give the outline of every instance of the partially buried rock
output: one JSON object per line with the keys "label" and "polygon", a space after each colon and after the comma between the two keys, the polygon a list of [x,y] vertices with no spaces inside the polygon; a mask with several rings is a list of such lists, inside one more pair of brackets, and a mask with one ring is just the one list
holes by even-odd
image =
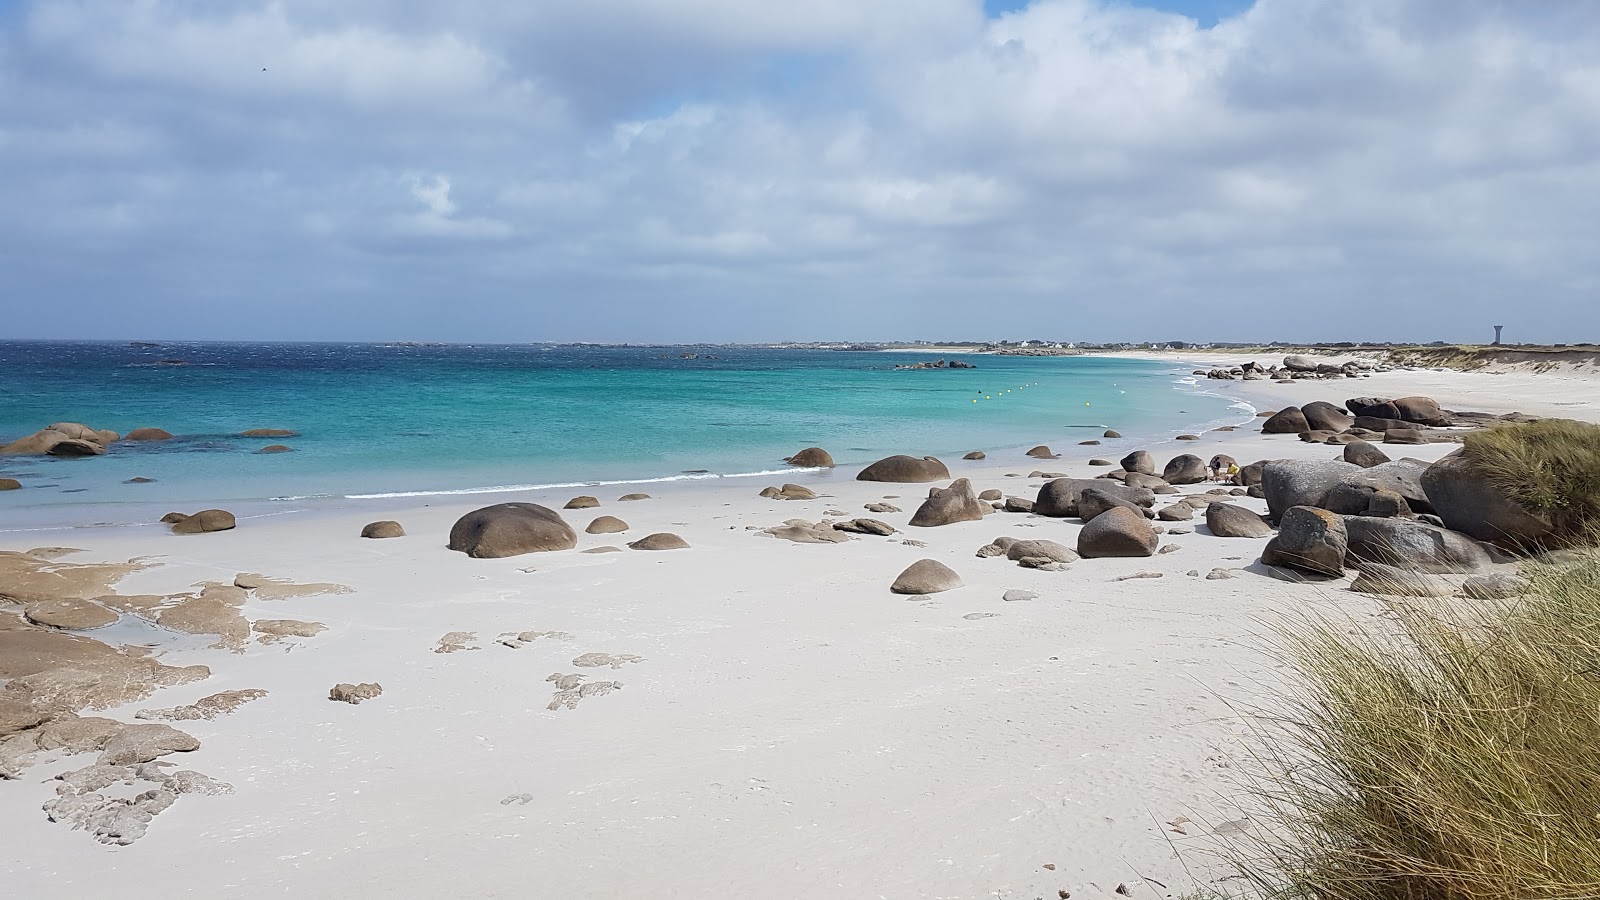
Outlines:
{"label": "partially buried rock", "polygon": [[562,508],[572,510],[598,507],[600,505],[598,499],[592,496],[584,495],[573,497]]}
{"label": "partially buried rock", "polygon": [[485,507],[466,514],[455,523],[450,534],[449,549],[466,553],[473,558],[500,558],[535,552],[546,552],[573,549],[577,543],[576,533],[556,512],[540,505],[522,502],[512,502]]}
{"label": "partially buried rock", "polygon": [[1213,536],[1231,538],[1258,538],[1267,537],[1272,534],[1272,528],[1261,516],[1251,511],[1232,504],[1221,502],[1213,502],[1206,507],[1206,524]]}
{"label": "partially buried rock", "polygon": [[1098,458],[1088,460],[1087,465],[1094,467],[1109,467],[1115,464],[1109,460]]}
{"label": "partially buried rock", "polygon": [[120,619],[117,613],[88,600],[64,598],[52,598],[26,605],[23,611],[24,617],[35,624],[67,630],[91,630],[112,625]]}
{"label": "partially buried rock", "polygon": [[1279,532],[1264,548],[1260,561],[1267,566],[1284,567],[1314,574],[1336,576],[1343,575],[1348,539],[1344,518],[1326,510],[1307,506],[1296,506],[1287,510],[1282,517]]}
{"label": "partially buried rock", "polygon": [[1360,439],[1344,445],[1343,458],[1345,462],[1365,468],[1370,468],[1390,461],[1390,457],[1371,443]]}
{"label": "partially buried rock", "polygon": [[1452,596],[1456,591],[1454,583],[1442,576],[1416,571],[1408,568],[1388,566],[1379,564],[1364,564],[1350,588],[1354,592],[1378,595],[1439,598]]}
{"label": "partially buried rock", "polygon": [[868,511],[882,514],[891,513],[900,513],[902,510],[892,504],[884,502],[871,502],[864,505],[864,508]]}
{"label": "partially buried rock", "polygon": [[1195,507],[1185,502],[1171,504],[1158,511],[1157,518],[1164,522],[1180,522],[1189,521],[1193,518]]}
{"label": "partially buried rock", "polygon": [[228,511],[217,509],[206,509],[192,515],[172,514],[182,517],[172,523],[172,533],[187,535],[230,530],[236,527],[235,517]]}
{"label": "partially buried rock", "polygon": [[811,447],[802,450],[784,461],[793,466],[811,468],[834,468],[834,461],[828,452],[818,447]]}
{"label": "partially buried rock", "polygon": [[950,478],[950,473],[942,462],[931,456],[920,459],[903,455],[896,455],[877,461],[858,473],[856,480],[878,482],[905,483],[923,483],[940,481]]}
{"label": "partially buried rock", "polygon": [[143,484],[154,483],[155,479],[139,476],[128,479],[123,482],[125,484]]}
{"label": "partially buried rock", "polygon": [[1461,587],[1461,594],[1469,598],[1486,600],[1509,599],[1523,595],[1532,588],[1528,579],[1520,575],[1505,573],[1474,574],[1467,578]]}
{"label": "partially buried rock", "polygon": [[1190,434],[1181,434],[1176,437],[1175,440],[1182,441],[1198,441],[1201,439],[1198,435]]}
{"label": "partially buried rock", "polygon": [[1108,429],[1103,434],[1103,438],[1113,439],[1120,438],[1123,436],[1117,431]]}
{"label": "partially buried rock", "polygon": [[[1010,543],[1005,549],[1006,559],[1024,564],[1027,567],[1037,568],[1040,564],[1053,563],[1069,563],[1079,560],[1079,555],[1070,548],[1051,540],[1021,540]],[[1030,564],[1030,560],[1039,562]]]}
{"label": "partially buried rock", "polygon": [[131,442],[155,442],[171,440],[174,436],[170,433],[160,428],[146,427],[134,429],[124,436],[123,440]]}
{"label": "partially buried rock", "polygon": [[398,521],[384,520],[367,524],[361,531],[361,537],[375,539],[396,538],[405,536],[405,531]]}
{"label": "partially buried rock", "polygon": [[0,491],[16,490],[21,488],[21,483],[15,479],[9,478],[0,478]]}
{"label": "partially buried rock", "polygon": [[1007,497],[1004,502],[1003,510],[1007,512],[1020,513],[1032,513],[1034,509],[1034,502],[1025,498]]}
{"label": "partially buried rock", "polygon": [[293,452],[293,448],[286,445],[278,444],[262,447],[257,453],[268,454]]}
{"label": "partially buried rock", "polygon": [[1481,572],[1500,562],[1503,557],[1489,545],[1474,540],[1469,536],[1414,520],[1351,516],[1345,519],[1347,538],[1347,564],[1370,563],[1394,566],[1420,572],[1438,574],[1461,574]]}
{"label": "partially buried rock", "polygon": [[989,501],[994,501],[1003,499],[1003,493],[996,489],[991,489],[981,492],[978,496],[980,500]]}
{"label": "partially buried rock", "polygon": [[146,763],[173,752],[189,752],[199,748],[200,742],[190,735],[163,724],[138,724],[125,726],[107,741],[97,761],[101,765],[124,766]]}
{"label": "partially buried rock", "polygon": [[955,480],[948,488],[934,490],[913,516],[909,524],[918,527],[933,527],[967,521],[979,521],[984,517],[985,507],[975,494],[969,480],[964,478]]}
{"label": "partially buried rock", "polygon": [[241,432],[239,436],[249,438],[263,438],[278,437],[282,438],[297,437],[298,433],[292,430],[267,428],[253,429]]}
{"label": "partially buried rock", "polygon": [[1060,454],[1056,454],[1047,445],[1038,445],[1027,451],[1026,455],[1033,458],[1044,459],[1055,459],[1060,458]]}
{"label": "partially buried rock", "polygon": [[777,538],[797,543],[814,544],[836,544],[854,540],[849,533],[836,527],[795,519],[777,527],[766,529],[762,532]]}
{"label": "partially buried rock", "polygon": [[1159,539],[1144,516],[1130,509],[1118,507],[1106,511],[1084,526],[1078,534],[1077,552],[1084,558],[1127,557],[1148,557],[1155,553]]}
{"label": "partially buried rock", "polygon": [[770,499],[789,500],[813,500],[818,498],[815,492],[803,486],[794,484],[784,484],[781,488],[767,487],[760,492],[759,496]]}
{"label": "partially buried rock", "polygon": [[986,454],[982,451],[971,451],[963,456],[963,460],[982,460],[986,459]]}
{"label": "partially buried rock", "polygon": [[330,689],[329,700],[349,703],[354,705],[383,694],[383,689],[379,683],[362,683],[358,684],[340,683]]}
{"label": "partially buried rock", "polygon": [[596,518],[585,528],[587,534],[609,534],[626,532],[629,527],[625,521],[613,516],[605,515]]}
{"label": "partially buried rock", "polygon": [[47,451],[50,456],[65,457],[82,457],[102,455],[106,452],[104,447],[100,444],[84,440],[68,439],[56,443]]}
{"label": "partially buried rock", "polygon": [[619,502],[632,502],[652,499],[651,495],[644,493],[630,493],[618,497]]}
{"label": "partially buried rock", "polygon": [[1429,443],[1428,436],[1418,429],[1407,428],[1403,429],[1389,429],[1384,433],[1384,444],[1411,445],[1420,445]]}
{"label": "partially buried rock", "polygon": [[902,572],[892,584],[890,590],[894,593],[904,595],[932,594],[962,587],[964,583],[957,573],[944,564],[932,559],[923,559],[914,563]]}
{"label": "partially buried rock", "polygon": [[675,534],[662,532],[649,535],[627,545],[630,549],[648,551],[659,551],[681,549],[688,549],[690,545],[681,537]]}
{"label": "partially buried rock", "polygon": [[848,521],[834,523],[833,528],[844,532],[882,536],[890,536],[897,532],[893,527],[879,520],[868,518],[858,518]]}

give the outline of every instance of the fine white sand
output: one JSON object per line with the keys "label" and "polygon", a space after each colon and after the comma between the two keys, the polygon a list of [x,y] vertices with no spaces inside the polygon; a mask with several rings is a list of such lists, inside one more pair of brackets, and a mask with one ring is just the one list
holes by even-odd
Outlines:
{"label": "fine white sand", "polygon": [[[234,785],[234,794],[183,797],[134,845],[110,848],[44,819],[55,773],[89,764],[91,757],[44,758],[18,781],[0,782],[0,871],[7,896],[436,896],[826,898],[1111,897],[1122,883],[1137,897],[1172,897],[1210,882],[1204,849],[1214,827],[1239,817],[1235,768],[1244,727],[1227,702],[1268,700],[1282,676],[1258,650],[1267,640],[1261,619],[1289,609],[1360,609],[1366,601],[1338,587],[1292,585],[1267,577],[1255,562],[1265,541],[1165,534],[1178,550],[1146,559],[1080,560],[1064,572],[1035,571],[973,553],[999,534],[1075,543],[1077,522],[998,513],[980,522],[925,529],[906,525],[928,486],[863,483],[842,470],[790,477],[825,496],[804,503],[756,498],[761,483],[664,485],[653,499],[563,513],[580,530],[596,514],[618,515],[633,525],[628,535],[580,536],[580,549],[676,531],[692,549],[595,555],[566,552],[476,561],[443,546],[452,521],[474,507],[516,498],[558,507],[575,492],[466,497],[457,502],[245,520],[232,532],[180,537],[159,528],[58,531],[49,540],[84,549],[68,563],[154,557],[161,564],[126,578],[121,593],[163,593],[245,572],[348,585],[354,592],[247,604],[247,617],[321,621],[328,632],[243,650],[165,649],[163,662],[210,665],[213,676],[101,714],[131,722],[135,709],[176,706],[227,689],[261,688],[270,695],[217,719],[172,723],[202,740],[200,750],[167,759]],[[1356,380],[1214,384],[1261,407],[1362,395],[1432,394],[1448,407],[1600,418],[1593,386],[1538,376],[1397,372]],[[1129,439],[1075,447],[1064,430],[1041,424],[1039,438],[1065,457],[1041,462],[1011,451],[982,462],[946,461],[956,476],[1031,499],[1043,479],[1021,477],[1036,469],[1092,477],[1091,455],[1115,460],[1139,446]],[[1173,455],[1335,458],[1341,449],[1263,434],[1242,413],[1240,431],[1151,447],[1161,464]],[[885,520],[906,533],[836,545],[797,545],[749,531],[832,509]],[[918,602],[888,593],[893,577],[917,558],[937,558],[960,572],[967,586]],[[554,672],[622,682],[622,690],[550,712]],[[384,694],[355,707],[326,699],[335,682],[381,682]],[[398,518],[409,537],[360,540],[363,523]],[[590,651],[640,657],[616,670],[572,665]],[[528,630],[565,632],[511,650],[495,637]],[[1393,455],[1435,460],[1455,445],[1385,447]],[[433,653],[439,638],[471,631],[473,650]],[[861,507],[888,495],[904,512],[874,515]],[[1199,578],[1217,566],[1242,570],[1231,581]],[[1037,600],[1004,602],[1007,589],[1036,591]],[[1179,835],[1164,824],[1181,815],[1195,821]],[[32,547],[11,535],[0,550]]]}

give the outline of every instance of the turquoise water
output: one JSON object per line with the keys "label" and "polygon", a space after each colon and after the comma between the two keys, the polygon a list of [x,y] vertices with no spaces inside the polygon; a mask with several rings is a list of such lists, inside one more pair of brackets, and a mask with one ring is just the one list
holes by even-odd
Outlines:
{"label": "turquoise water", "polygon": [[[180,436],[167,444],[116,444],[106,456],[88,459],[0,457],[0,475],[20,479],[26,490],[0,494],[0,514],[15,522],[53,520],[144,521],[145,509],[198,502],[351,504],[401,495],[421,496],[509,487],[700,478],[785,470],[781,459],[806,446],[825,446],[841,466],[860,465],[893,453],[948,455],[1050,444],[1060,450],[1112,426],[1130,438],[1154,439],[1249,418],[1231,398],[1203,393],[1186,371],[1143,360],[966,356],[976,370],[895,370],[935,354],[732,349],[350,344],[164,344],[148,348],[117,343],[0,342],[0,443],[60,420],[121,432],[152,425]],[[266,440],[236,437],[243,429],[292,428],[298,437]],[[261,446],[282,442],[294,453],[259,455]],[[155,484],[124,485],[134,475],[156,479]]]}

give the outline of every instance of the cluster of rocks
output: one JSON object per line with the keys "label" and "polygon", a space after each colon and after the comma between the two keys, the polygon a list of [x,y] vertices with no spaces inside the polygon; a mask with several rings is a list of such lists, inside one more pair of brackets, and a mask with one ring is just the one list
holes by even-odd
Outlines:
{"label": "cluster of rocks", "polygon": [[1263,434],[1296,434],[1305,442],[1344,445],[1376,441],[1391,444],[1421,444],[1437,442],[1459,442],[1463,434],[1493,423],[1535,421],[1534,417],[1516,413],[1502,415],[1444,410],[1431,398],[1415,396],[1396,399],[1365,397],[1348,399],[1342,407],[1325,401],[1316,401],[1301,406],[1261,412]]}
{"label": "cluster of rocks", "polygon": [[[163,429],[151,427],[137,428],[124,435],[114,431],[94,428],[85,424],[72,422],[56,422],[28,436],[0,445],[0,456],[50,456],[64,458],[81,458],[105,455],[115,444],[157,443],[173,440],[174,435]],[[293,437],[298,434],[290,429],[251,429],[240,433],[239,438]],[[259,453],[291,452],[293,448],[279,443],[260,448]],[[1,479],[0,490],[20,488],[14,479]],[[132,479],[129,483],[144,483],[150,479]]]}
{"label": "cluster of rocks", "polygon": [[976,365],[958,360],[952,360],[938,359],[938,360],[896,365],[894,369],[975,369]]}
{"label": "cluster of rocks", "polygon": [[1367,377],[1373,372],[1390,371],[1393,367],[1361,359],[1354,359],[1341,364],[1320,363],[1301,355],[1290,355],[1285,358],[1281,367],[1276,365],[1264,367],[1250,361],[1236,366],[1194,370],[1192,374],[1218,380],[1284,380],[1346,378]]}

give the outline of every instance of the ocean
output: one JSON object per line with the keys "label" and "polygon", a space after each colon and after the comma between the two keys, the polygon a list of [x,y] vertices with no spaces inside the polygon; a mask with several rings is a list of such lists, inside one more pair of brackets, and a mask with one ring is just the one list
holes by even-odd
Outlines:
{"label": "ocean", "polygon": [[[895,453],[957,457],[973,448],[995,453],[1047,443],[1059,451],[1114,427],[1127,438],[1151,441],[1249,419],[1254,410],[1168,363],[1093,357],[1013,357],[970,354],[616,346],[35,342],[0,342],[0,444],[57,422],[72,421],[121,432],[157,426],[178,436],[167,443],[116,443],[106,456],[83,459],[0,456],[0,476],[21,480],[26,489],[0,493],[0,530],[68,522],[145,523],[151,510],[208,504],[266,509],[284,506],[344,506],[408,497],[467,495],[511,489],[775,476],[790,471],[782,459],[809,445],[827,448],[840,466],[859,465]],[[972,363],[973,369],[897,370],[900,365],[944,357]],[[249,439],[238,433],[257,428],[293,429],[294,438]],[[258,453],[274,442],[290,445],[291,453]],[[154,479],[150,484],[125,484],[136,476]]]}

